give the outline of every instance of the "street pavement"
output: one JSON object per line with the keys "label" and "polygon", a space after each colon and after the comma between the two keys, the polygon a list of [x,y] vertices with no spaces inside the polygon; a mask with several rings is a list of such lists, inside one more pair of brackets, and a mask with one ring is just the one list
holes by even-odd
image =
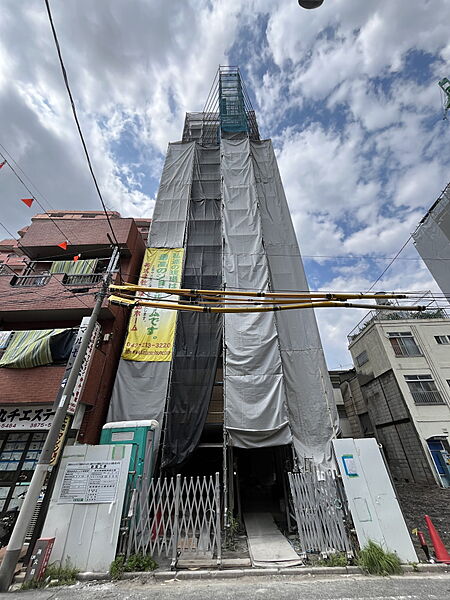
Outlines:
{"label": "street pavement", "polygon": [[0,594],[1,600],[137,600],[270,600],[274,599],[299,600],[450,600],[450,573],[440,575],[407,575],[389,578],[346,575],[332,577],[300,576],[265,576],[210,580],[168,580],[160,582],[135,580],[101,583],[80,583],[72,587],[37,590]]}

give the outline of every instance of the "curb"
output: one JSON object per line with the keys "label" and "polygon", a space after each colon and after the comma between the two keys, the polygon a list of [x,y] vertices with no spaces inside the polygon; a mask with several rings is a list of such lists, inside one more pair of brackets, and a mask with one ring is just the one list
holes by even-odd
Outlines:
{"label": "curb", "polygon": [[[121,580],[139,579],[145,581],[153,580],[158,581],[177,580],[216,579],[225,579],[238,578],[246,576],[266,576],[287,575],[296,576],[343,575],[365,575],[364,570],[357,566],[349,566],[345,567],[324,567],[256,568],[250,568],[215,570],[197,570],[193,571],[185,570],[142,572],[127,572],[122,574]],[[415,565],[402,565],[402,570],[404,574],[414,573],[433,574],[450,572],[450,565],[442,564],[435,564],[422,563]],[[99,573],[87,572],[78,574],[77,579],[81,581],[107,581],[111,580],[109,573]]]}

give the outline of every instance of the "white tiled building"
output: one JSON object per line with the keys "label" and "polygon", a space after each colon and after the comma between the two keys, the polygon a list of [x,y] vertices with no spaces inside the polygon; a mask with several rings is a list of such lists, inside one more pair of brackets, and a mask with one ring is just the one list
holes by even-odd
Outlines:
{"label": "white tiled building", "polygon": [[349,346],[369,416],[372,422],[377,439],[382,443],[394,476],[400,480],[428,481],[431,475],[437,482],[446,487],[450,486],[450,321],[442,312],[433,313],[435,318],[412,318],[410,313],[404,319],[400,313],[379,310],[372,313],[349,337]]}

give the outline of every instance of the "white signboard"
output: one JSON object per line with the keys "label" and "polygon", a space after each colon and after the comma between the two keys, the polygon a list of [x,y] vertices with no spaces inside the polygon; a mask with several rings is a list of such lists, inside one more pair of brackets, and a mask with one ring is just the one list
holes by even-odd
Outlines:
{"label": "white signboard", "polygon": [[116,501],[117,488],[121,467],[121,460],[117,461],[89,462],[69,462],[66,467],[60,490],[58,504],[105,503],[110,503]]}
{"label": "white signboard", "polygon": [[376,439],[372,438],[359,439],[341,438],[332,441],[337,462],[353,519],[359,543],[362,548],[371,540],[381,545],[385,550],[394,551],[404,563],[417,562],[417,556],[390,479],[379,448]]}
{"label": "white signboard", "polygon": [[55,413],[51,405],[28,405],[24,405],[4,406],[0,408],[0,431],[8,430],[49,430]]}

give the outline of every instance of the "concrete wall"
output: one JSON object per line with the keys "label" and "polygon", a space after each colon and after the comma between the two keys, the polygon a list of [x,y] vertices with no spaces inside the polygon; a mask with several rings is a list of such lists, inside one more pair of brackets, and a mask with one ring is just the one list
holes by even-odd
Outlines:
{"label": "concrete wall", "polygon": [[394,375],[391,370],[362,386],[362,393],[367,402],[369,415],[374,427],[374,432],[377,439],[383,446],[392,475],[395,480],[409,482],[434,483],[435,479],[426,454],[410,416],[408,409]]}
{"label": "concrete wall", "polygon": [[337,409],[339,421],[339,425],[341,432],[341,437],[354,437],[352,428],[345,406],[341,388],[340,371],[329,371],[330,378],[333,390],[333,396]]}

